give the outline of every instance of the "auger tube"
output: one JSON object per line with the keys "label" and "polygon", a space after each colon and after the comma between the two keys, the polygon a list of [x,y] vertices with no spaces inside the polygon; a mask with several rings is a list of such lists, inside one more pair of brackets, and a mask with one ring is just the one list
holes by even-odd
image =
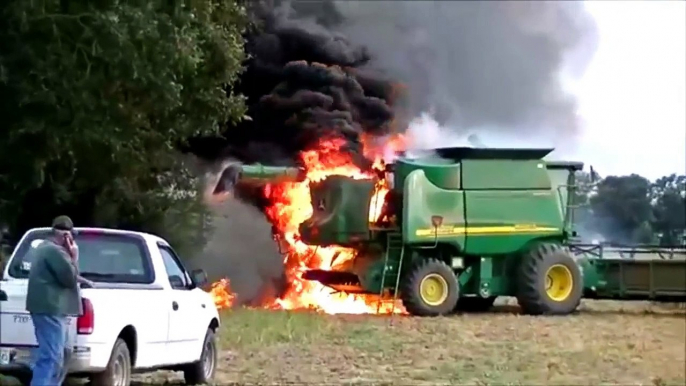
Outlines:
{"label": "auger tube", "polygon": [[298,182],[303,181],[306,177],[304,169],[296,167],[269,166],[258,164],[253,164],[243,165],[236,163],[230,165],[225,168],[220,176],[213,193],[218,194],[232,190],[238,182],[259,182],[263,183],[272,182],[285,182],[283,181]]}
{"label": "auger tube", "polygon": [[275,179],[282,180],[286,180],[296,182],[304,180],[305,177],[304,170],[300,168],[294,167],[267,166],[259,164],[251,164],[249,165],[243,165],[242,168],[239,179],[241,180],[248,179],[252,180],[271,181]]}

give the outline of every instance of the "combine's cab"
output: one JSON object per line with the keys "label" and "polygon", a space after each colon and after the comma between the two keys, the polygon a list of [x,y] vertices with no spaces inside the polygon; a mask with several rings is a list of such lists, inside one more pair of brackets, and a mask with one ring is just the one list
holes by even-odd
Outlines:
{"label": "combine's cab", "polygon": [[313,216],[301,224],[299,229],[302,240],[307,244],[324,246],[331,245],[350,246],[369,240],[369,209],[372,196],[375,188],[374,180],[357,180],[342,176],[331,176],[318,183],[312,183],[310,187],[313,211]]}

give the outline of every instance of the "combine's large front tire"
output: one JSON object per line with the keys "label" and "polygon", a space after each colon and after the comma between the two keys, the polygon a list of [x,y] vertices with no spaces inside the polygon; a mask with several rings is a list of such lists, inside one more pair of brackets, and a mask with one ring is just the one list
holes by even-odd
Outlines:
{"label": "combine's large front tire", "polygon": [[517,297],[519,305],[525,313],[533,315],[563,315],[573,313],[579,306],[583,291],[583,282],[581,272],[579,267],[569,252],[558,245],[549,243],[540,245],[522,257],[517,284]]}
{"label": "combine's large front tire", "polygon": [[417,262],[406,275],[403,279],[401,287],[401,298],[406,309],[411,315],[426,316],[435,316],[449,314],[454,309],[459,297],[459,288],[457,278],[454,272],[446,263],[434,258],[428,258]]}

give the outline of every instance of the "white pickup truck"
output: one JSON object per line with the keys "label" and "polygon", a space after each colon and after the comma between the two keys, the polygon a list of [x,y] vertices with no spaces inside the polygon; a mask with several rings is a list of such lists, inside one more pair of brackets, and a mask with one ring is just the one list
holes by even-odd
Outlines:
{"label": "white pickup truck", "polygon": [[[130,385],[131,373],[161,370],[183,371],[187,384],[203,384],[211,381],[215,374],[218,352],[215,335],[220,323],[219,316],[211,296],[200,288],[208,279],[202,270],[188,272],[165,239],[149,234],[111,229],[91,228],[76,228],[75,240],[79,249],[79,266],[81,275],[95,283],[93,288],[81,288],[84,314],[71,320],[69,335],[73,349],[68,359],[69,375],[89,377],[95,386]],[[16,247],[4,271],[0,286],[0,373],[14,375],[25,382],[30,376],[29,362],[31,350],[36,344],[31,318],[25,307],[29,271],[31,267],[29,251],[37,246],[49,236],[50,228],[36,228],[27,232]]]}

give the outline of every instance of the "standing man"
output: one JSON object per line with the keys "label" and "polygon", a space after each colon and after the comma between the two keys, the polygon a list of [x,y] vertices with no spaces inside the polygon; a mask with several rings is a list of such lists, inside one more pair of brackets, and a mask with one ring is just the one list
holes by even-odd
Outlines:
{"label": "standing man", "polygon": [[66,322],[68,317],[81,315],[82,305],[78,286],[79,278],[76,266],[77,250],[73,237],[73,223],[68,216],[59,216],[53,220],[51,237],[35,249],[29,279],[26,307],[32,318],[38,344],[33,371],[32,386],[58,386],[62,381],[64,362],[64,353],[66,346]]}

